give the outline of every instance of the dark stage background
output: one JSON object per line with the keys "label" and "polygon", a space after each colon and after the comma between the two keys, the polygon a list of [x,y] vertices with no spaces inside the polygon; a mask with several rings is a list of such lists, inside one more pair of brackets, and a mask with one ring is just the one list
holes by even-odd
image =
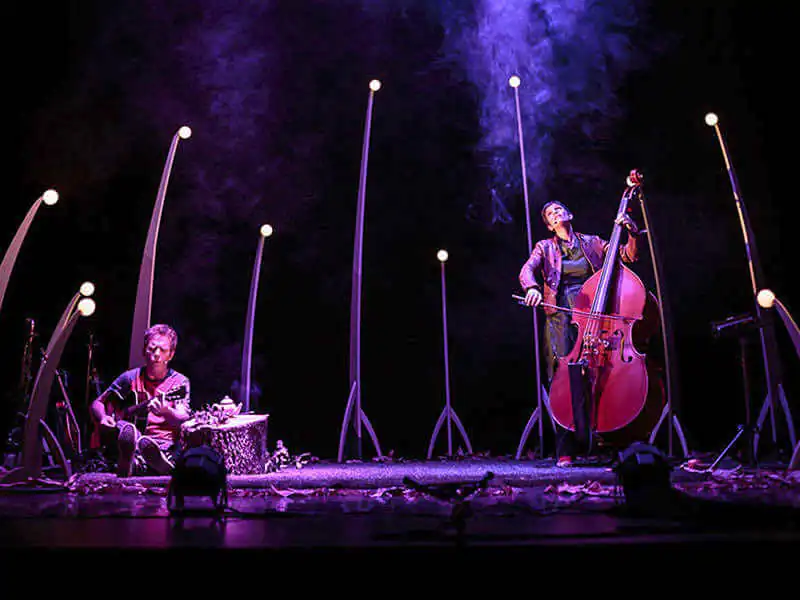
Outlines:
{"label": "dark stage background", "polygon": [[[27,318],[35,318],[43,346],[68,301],[84,279],[96,282],[97,313],[76,326],[63,359],[74,403],[83,414],[88,333],[97,336],[96,364],[106,385],[125,368],[141,253],[170,140],[180,125],[191,125],[194,134],[178,148],[163,216],[157,253],[152,321],[172,323],[181,335],[174,366],[192,377],[195,405],[219,401],[239,375],[243,326],[259,226],[268,222],[276,228],[264,251],[255,333],[253,379],[262,389],[258,410],[270,413],[270,446],[282,438],[292,451],[334,457],[348,392],[349,310],[355,210],[368,81],[379,77],[385,86],[375,96],[367,193],[363,290],[363,404],[385,452],[422,458],[445,399],[438,248],[448,249],[447,281],[452,400],[476,450],[511,455],[535,404],[530,314],[510,299],[527,252],[513,96],[506,77],[475,76],[462,34],[476,22],[470,2],[140,2],[15,3],[8,11],[5,45],[6,185],[0,224],[0,248],[4,251],[31,203],[50,186],[62,195],[56,207],[42,207],[22,247],[0,317],[3,352],[2,389],[12,393],[17,381]],[[798,308],[790,213],[795,200],[792,140],[796,131],[781,65],[789,62],[790,24],[764,5],[741,2],[682,1],[665,3],[605,3],[630,16],[625,27],[593,4],[586,17],[602,24],[585,36],[564,41],[552,64],[590,63],[592,76],[583,80],[579,68],[565,96],[533,104],[533,77],[522,77],[530,192],[534,213],[545,200],[558,198],[574,209],[576,229],[608,237],[628,170],[640,168],[663,260],[677,350],[679,413],[693,449],[720,449],[745,417],[737,341],[712,339],[710,322],[753,309],[741,230],[718,142],[702,118],[711,109],[719,114],[752,222],[768,285],[790,310]],[[798,420],[797,362],[782,325],[776,320],[790,403]],[[764,399],[758,345],[751,344],[755,411]],[[533,2],[532,21],[550,9],[551,36],[558,42],[560,11]],[[646,243],[636,272],[654,289]],[[597,40],[618,39],[618,54],[596,55]],[[486,108],[487,80],[507,112]],[[536,240],[547,234],[538,217],[533,220]],[[534,70],[540,58],[517,53]]]}

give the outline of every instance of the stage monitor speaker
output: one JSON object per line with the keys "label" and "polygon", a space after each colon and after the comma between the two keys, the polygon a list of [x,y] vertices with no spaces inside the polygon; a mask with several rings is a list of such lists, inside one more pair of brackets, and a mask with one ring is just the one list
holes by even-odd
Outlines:
{"label": "stage monitor speaker", "polygon": [[227,473],[223,457],[214,449],[205,445],[188,449],[177,459],[169,485],[168,504],[170,512],[183,511],[185,504],[185,496],[206,496],[210,497],[217,511],[222,511],[227,505]]}
{"label": "stage monitor speaker", "polygon": [[626,507],[639,514],[661,514],[671,508],[671,504],[676,496],[671,484],[671,468],[666,457],[657,447],[641,442],[635,442],[619,454],[619,459],[614,468],[623,489]]}

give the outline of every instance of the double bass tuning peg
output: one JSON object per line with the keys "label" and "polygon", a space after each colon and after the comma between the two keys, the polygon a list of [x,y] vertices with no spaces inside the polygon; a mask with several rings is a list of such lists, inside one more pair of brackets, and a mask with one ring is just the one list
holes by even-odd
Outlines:
{"label": "double bass tuning peg", "polygon": [[643,181],[643,176],[640,171],[636,169],[632,169],[626,179],[626,183],[628,187],[635,187],[641,185]]}

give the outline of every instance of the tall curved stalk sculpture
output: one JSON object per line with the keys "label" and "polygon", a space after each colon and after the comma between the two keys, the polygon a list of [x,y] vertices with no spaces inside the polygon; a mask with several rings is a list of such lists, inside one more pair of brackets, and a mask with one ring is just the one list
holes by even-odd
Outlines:
{"label": "tall curved stalk sculpture", "polygon": [[174,134],[163,171],[161,180],[142,257],[134,311],[129,357],[129,369],[141,366],[143,358],[142,351],[144,333],[150,325],[156,247],[161,218],[170,175],[178,145],[180,139],[188,139],[193,134],[189,127],[183,126]]}

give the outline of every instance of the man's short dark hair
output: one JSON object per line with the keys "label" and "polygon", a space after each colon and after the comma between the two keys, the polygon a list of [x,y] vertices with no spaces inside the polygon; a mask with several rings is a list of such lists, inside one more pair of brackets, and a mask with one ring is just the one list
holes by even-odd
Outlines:
{"label": "man's short dark hair", "polygon": [[170,340],[171,351],[176,350],[178,339],[177,334],[173,328],[164,324],[156,324],[147,329],[144,334],[144,347],[146,348],[151,338],[158,334],[166,337]]}
{"label": "man's short dark hair", "polygon": [[550,225],[549,224],[545,216],[545,212],[549,206],[554,205],[558,205],[565,209],[563,210],[570,211],[562,202],[553,200],[555,201],[549,201],[544,204],[540,212],[541,217],[545,225]]}

